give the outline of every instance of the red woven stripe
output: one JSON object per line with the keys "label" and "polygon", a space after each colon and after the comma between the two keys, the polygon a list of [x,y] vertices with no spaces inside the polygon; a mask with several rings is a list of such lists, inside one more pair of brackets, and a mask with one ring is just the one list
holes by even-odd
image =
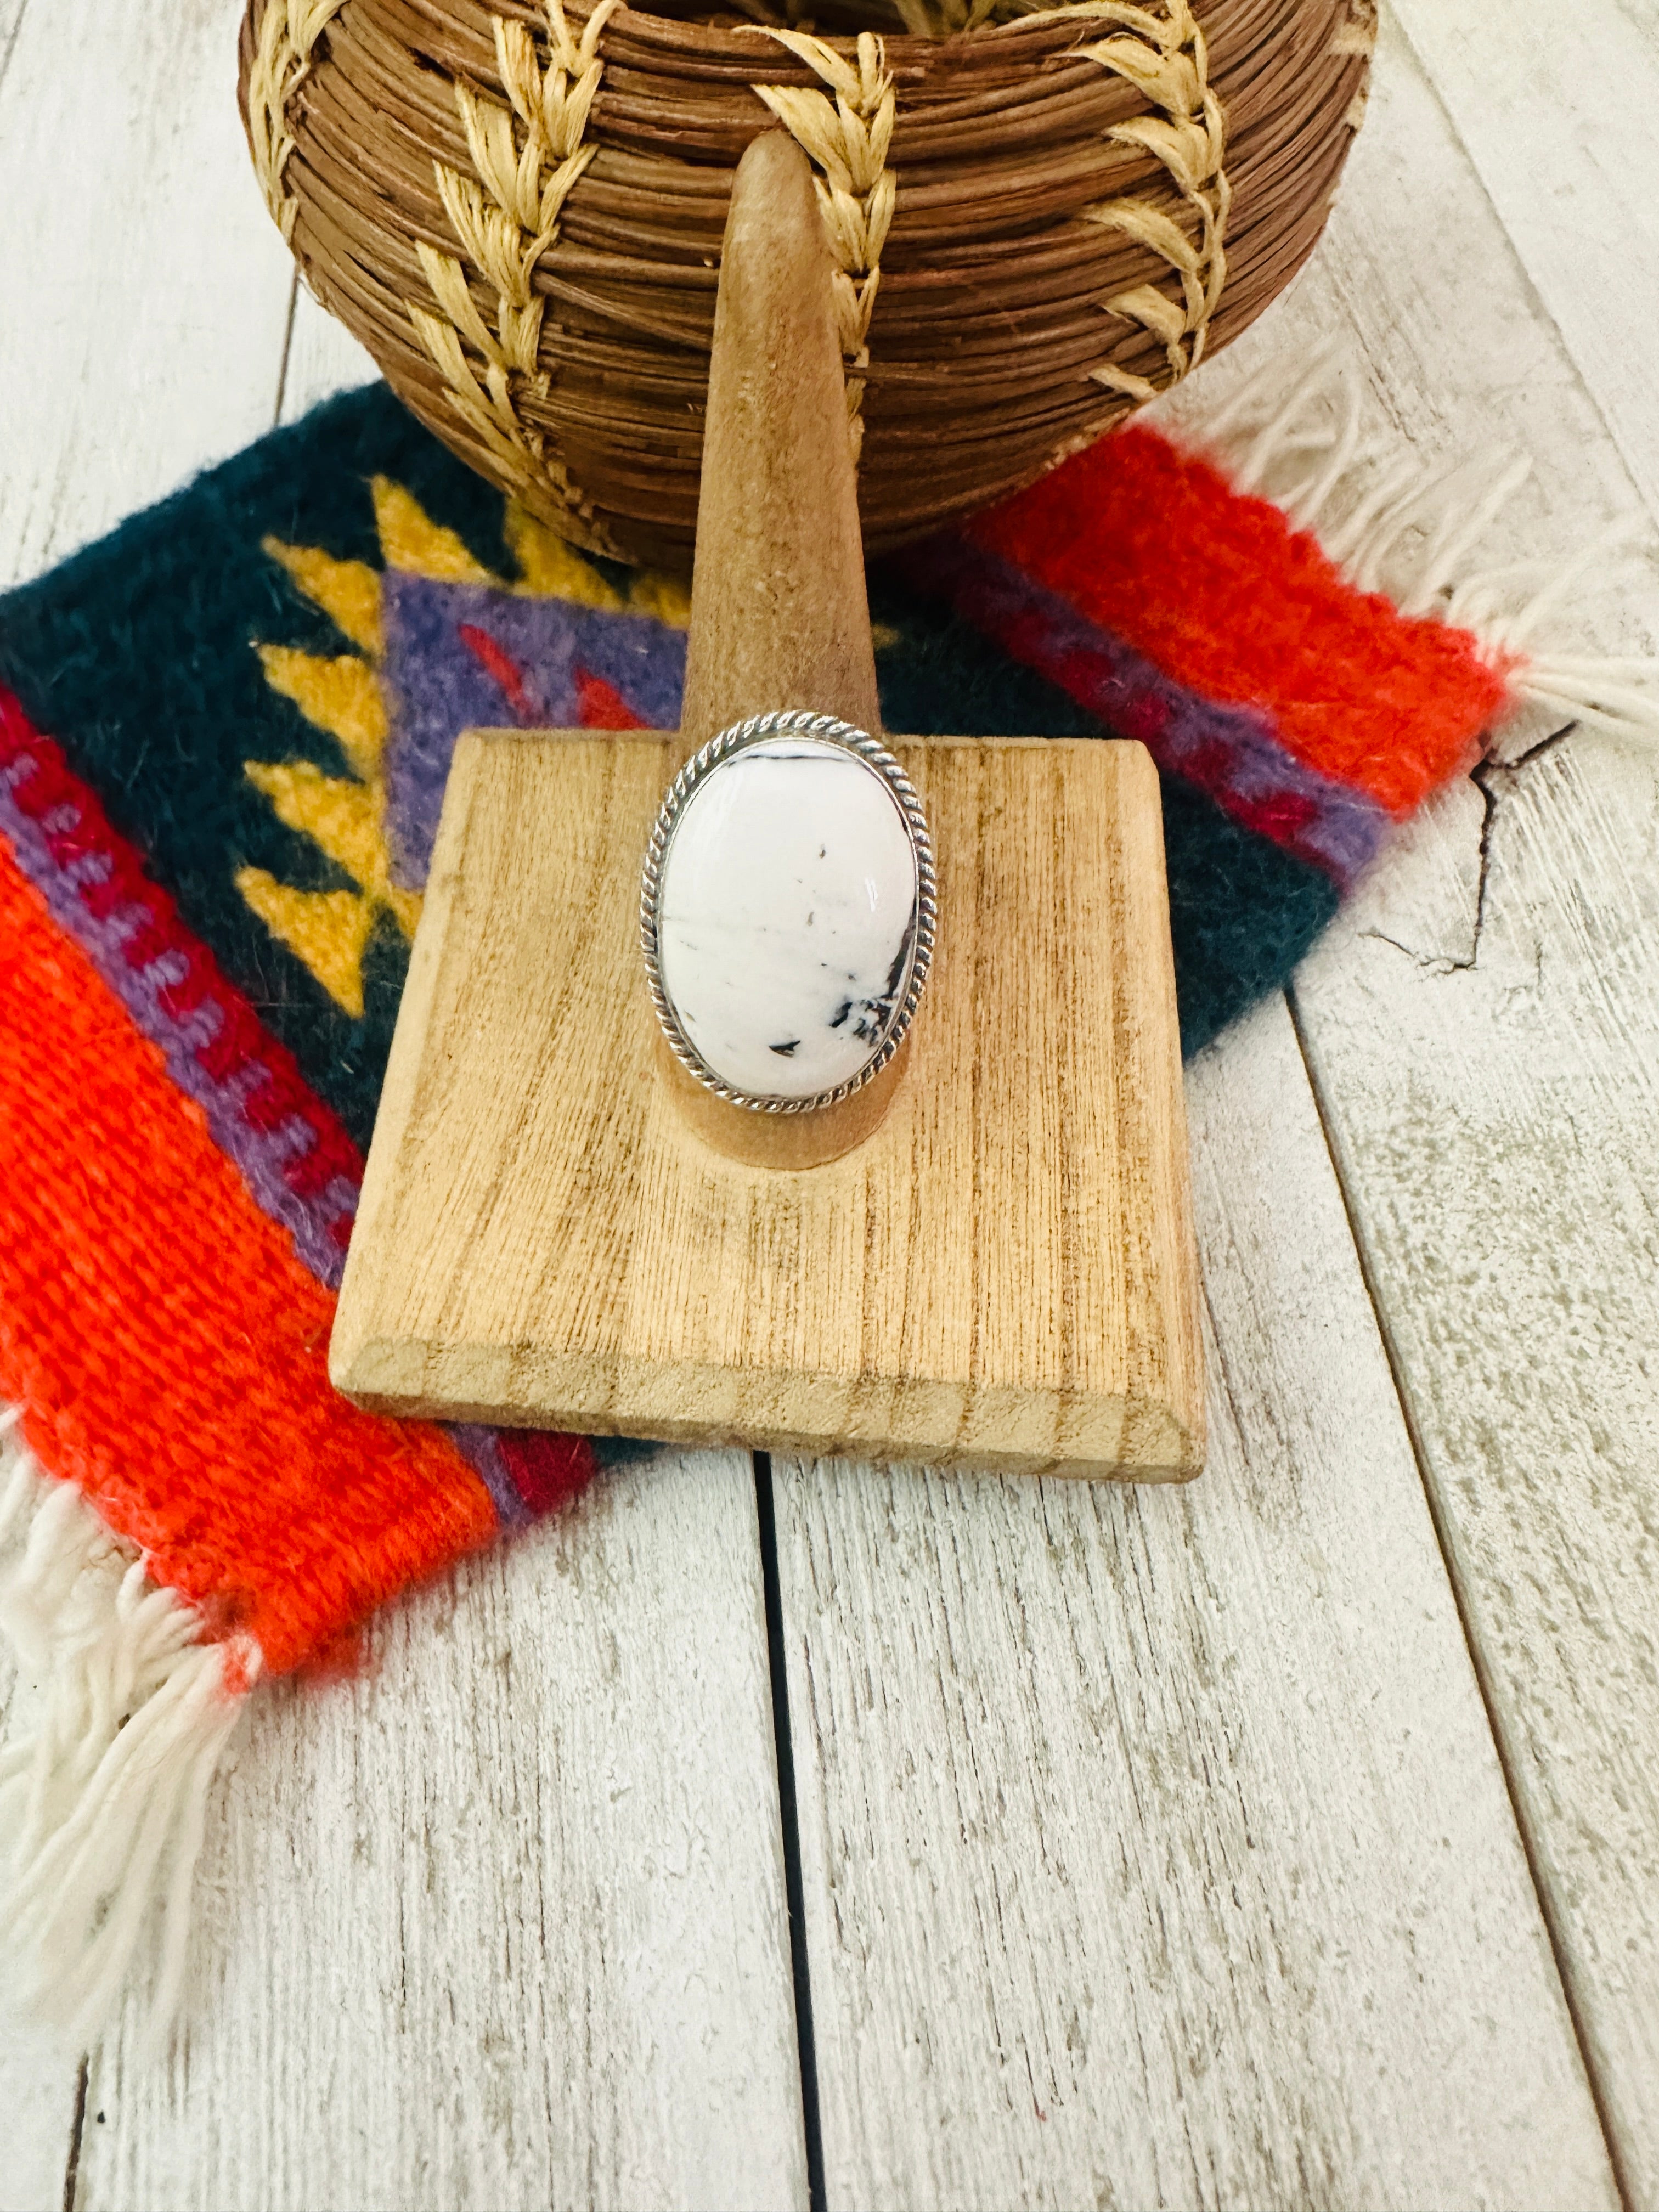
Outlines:
{"label": "red woven stripe", "polygon": [[647,726],[611,684],[579,664],[573,670],[578,694],[578,719],[581,727],[596,729],[633,730]]}
{"label": "red woven stripe", "polygon": [[[211,952],[185,927],[168,892],[148,877],[136,852],[111,824],[95,793],[74,775],[57,743],[35,730],[15,696],[0,686],[0,770],[13,770],[12,799],[21,811],[42,825],[54,855],[63,863],[97,856],[105,868],[98,881],[82,884],[77,895],[93,919],[103,921],[119,908],[137,906],[148,918],[121,942],[121,957],[136,970],[165,953],[186,967],[185,976],[163,995],[163,1003],[179,1018],[210,999],[222,1017],[216,1036],[195,1054],[204,1073],[221,1084],[258,1068],[258,1075],[245,1084],[243,1117],[256,1128],[273,1129],[296,1115],[309,1127],[313,1142],[283,1164],[283,1176],[299,1195],[315,1199],[338,1176],[357,1188],[362,1176],[362,1158],[343,1124],[307,1085],[292,1054],[267,1032],[245,999],[222,975]],[[352,1217],[348,1208],[333,1224],[341,1245],[349,1241]],[[72,826],[54,830],[52,819],[59,813],[72,817]]]}
{"label": "red woven stripe", "polygon": [[1468,763],[1508,701],[1507,672],[1488,665],[1467,631],[1403,617],[1387,598],[1357,592],[1309,533],[1296,532],[1275,504],[1238,495],[1218,470],[1140,425],[1103,440],[971,526],[971,535],[1127,641],[1176,680],[1215,700],[1263,710],[1288,748],[1308,764],[1365,791],[1400,817]]}
{"label": "red woven stripe", "polygon": [[364,1415],[332,1392],[325,1369],[333,1301],[295,1258],[287,1236],[258,1209],[194,1107],[79,950],[64,937],[0,843],[0,1396],[23,1405],[27,1438],[52,1473],[76,1480],[112,1528],[144,1547],[155,1578],[198,1604],[215,1632],[250,1632],[277,1673],[337,1641],[380,1601],[491,1538],[497,1519],[483,1486],[439,1430]]}
{"label": "red woven stripe", "polygon": [[564,1505],[576,1497],[592,1478],[594,1466],[592,1445],[585,1438],[550,1432],[506,1430],[496,1432],[499,1449],[519,1496],[532,1515],[538,1517]]}

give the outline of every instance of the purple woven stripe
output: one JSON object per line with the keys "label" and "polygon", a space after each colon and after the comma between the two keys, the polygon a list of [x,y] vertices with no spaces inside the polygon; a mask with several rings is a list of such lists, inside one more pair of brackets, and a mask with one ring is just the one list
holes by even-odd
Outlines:
{"label": "purple woven stripe", "polygon": [[[355,1215],[359,1191],[350,1176],[337,1174],[311,1200],[290,1188],[283,1170],[316,1145],[316,1133],[302,1115],[293,1113],[268,1130],[250,1122],[246,1109],[270,1074],[257,1060],[248,1060],[228,1079],[214,1079],[198,1056],[215,1042],[228,1017],[210,998],[185,1015],[171,1013],[162,998],[187,981],[191,964],[183,951],[169,947],[140,967],[129,965],[124,948],[152,918],[137,902],[124,901],[100,918],[83,903],[82,891],[108,880],[114,865],[107,853],[85,852],[63,863],[52,852],[47,838],[70,836],[83,826],[80,805],[68,800],[38,822],[16,805],[13,787],[33,773],[27,754],[0,770],[0,835],[9,841],[23,873],[41,894],[56,924],[82,951],[141,1032],[161,1049],[171,1079],[203,1109],[214,1141],[240,1170],[251,1195],[265,1214],[289,1231],[300,1261],[330,1291],[338,1291],[345,1258],[331,1225]],[[504,1528],[525,1527],[535,1516],[521,1494],[494,1431],[477,1425],[442,1425],[485,1486]]]}
{"label": "purple woven stripe", "polygon": [[[392,570],[383,579],[384,670],[393,714],[386,769],[394,878],[411,889],[424,884],[453,749],[459,733],[468,727],[510,726],[521,719],[554,728],[580,725],[580,672],[602,678],[647,726],[672,729],[678,724],[685,647],[684,634],[647,617],[586,608],[560,599],[517,594],[493,586],[449,584]],[[526,716],[460,637],[463,625],[482,632],[520,674]]]}
{"label": "purple woven stripe", "polygon": [[[338,1291],[345,1255],[330,1231],[330,1224],[356,1211],[357,1190],[348,1176],[335,1176],[314,1200],[294,1192],[282,1172],[285,1164],[315,1144],[315,1133],[297,1114],[264,1132],[245,1119],[246,1103],[267,1075],[252,1061],[224,1082],[209,1076],[196,1056],[217,1036],[226,1016],[210,1000],[183,1018],[169,1014],[160,995],[184,981],[188,966],[180,952],[167,951],[136,970],[127,963],[121,948],[149,916],[134,902],[126,902],[100,920],[91,914],[78,896],[82,888],[106,879],[112,869],[107,856],[93,853],[61,866],[47,848],[42,827],[15,806],[12,785],[29,770],[24,763],[0,772],[0,833],[9,841],[22,872],[40,892],[58,927],[86,955],[143,1033],[161,1049],[171,1079],[203,1109],[215,1141],[237,1167],[260,1210],[289,1231],[301,1262],[331,1291]],[[504,1528],[526,1526],[532,1516],[518,1492],[493,1431],[475,1425],[446,1425],[458,1448],[483,1480]],[[77,823],[53,815],[43,827],[56,833],[74,830]]]}
{"label": "purple woven stripe", "polygon": [[448,1435],[483,1481],[490,1496],[504,1528],[528,1526],[533,1516],[519,1492],[500,1445],[497,1431],[477,1424],[444,1424]]}
{"label": "purple woven stripe", "polygon": [[1115,635],[1088,621],[1066,602],[999,557],[955,535],[945,535],[911,550],[903,556],[906,580],[941,597],[1013,657],[1048,677],[1114,732],[1145,742],[1161,768],[1200,787],[1231,817],[1326,872],[1345,892],[1374,857],[1389,819],[1373,799],[1299,762],[1280,741],[1267,714],[1254,708],[1218,703],[1182,685]]}
{"label": "purple woven stripe", "polygon": [[15,805],[12,787],[31,771],[27,758],[0,772],[0,832],[9,839],[22,872],[42,895],[55,921],[84,953],[142,1032],[161,1050],[172,1080],[204,1110],[214,1140],[235,1164],[260,1209],[289,1231],[301,1262],[330,1289],[337,1289],[345,1255],[330,1229],[341,1216],[356,1213],[356,1194],[343,1177],[335,1177],[318,1197],[309,1198],[292,1188],[283,1170],[317,1143],[315,1133],[301,1115],[292,1114],[270,1129],[261,1129],[246,1118],[247,1103],[270,1076],[257,1062],[249,1062],[227,1080],[214,1078],[197,1057],[217,1038],[227,1017],[210,999],[184,1016],[169,1012],[162,995],[183,981],[188,969],[182,954],[169,950],[137,969],[128,963],[122,948],[150,917],[136,902],[123,902],[100,919],[82,902],[81,890],[107,878],[112,867],[107,855],[93,852],[62,866],[50,850],[46,836],[70,831],[79,824],[79,808],[60,809],[42,825]]}

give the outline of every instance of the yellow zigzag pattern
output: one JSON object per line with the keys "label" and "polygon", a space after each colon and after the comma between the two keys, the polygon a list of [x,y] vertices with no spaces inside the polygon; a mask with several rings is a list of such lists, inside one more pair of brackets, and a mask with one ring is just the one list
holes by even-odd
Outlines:
{"label": "yellow zigzag pattern", "polygon": [[[268,684],[295,704],[311,724],[336,738],[353,773],[349,779],[328,775],[312,762],[245,762],[245,772],[286,826],[309,838],[357,887],[319,892],[296,890],[261,868],[245,866],[234,878],[246,904],[349,1016],[363,1012],[362,961],[380,915],[390,913],[405,939],[413,938],[422,897],[392,882],[382,760],[389,726],[377,669],[383,652],[379,573],[364,562],[337,560],[322,550],[266,539],[264,550],[282,564],[301,592],[328,616],[357,652],[330,658],[279,646],[257,647]],[[614,611],[632,611],[682,628],[690,618],[685,587],[668,577],[635,576],[624,596],[555,533],[514,506],[508,506],[504,528],[520,574],[514,581],[499,577],[477,562],[457,534],[435,523],[404,487],[381,477],[372,486],[380,546],[386,567],[442,581],[477,584]]]}

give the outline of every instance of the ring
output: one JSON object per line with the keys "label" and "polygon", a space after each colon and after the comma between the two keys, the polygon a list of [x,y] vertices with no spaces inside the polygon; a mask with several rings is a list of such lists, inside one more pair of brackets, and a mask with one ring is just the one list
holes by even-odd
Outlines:
{"label": "ring", "polygon": [[671,1050],[696,1080],[729,1104],[758,1112],[790,1115],[818,1110],[853,1095],[890,1062],[911,1024],[933,956],[938,905],[932,844],[920,798],[896,758],[867,732],[828,715],[790,709],[757,715],[720,732],[679,771],[662,804],[644,862],[641,902],[641,949],[653,1003]]}

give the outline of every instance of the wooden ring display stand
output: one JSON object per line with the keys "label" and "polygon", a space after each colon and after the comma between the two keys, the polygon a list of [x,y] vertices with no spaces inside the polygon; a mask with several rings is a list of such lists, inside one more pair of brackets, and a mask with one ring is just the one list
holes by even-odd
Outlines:
{"label": "wooden ring display stand", "polygon": [[636,924],[640,867],[663,792],[684,758],[723,726],[769,708],[807,707],[880,729],[828,246],[805,155],[773,133],[753,143],[738,168],[721,260],[682,728],[679,732],[470,732],[458,744],[334,1328],[330,1371],[357,1403],[386,1413],[1024,1472],[1169,1479],[1196,1474],[1204,1451],[1198,1297],[1158,780],[1146,750],[1133,742],[888,738],[927,806],[939,866],[938,952],[906,1048],[880,1079],[827,1114],[773,1117],[722,1104],[678,1069],[661,1042],[646,988]]}

